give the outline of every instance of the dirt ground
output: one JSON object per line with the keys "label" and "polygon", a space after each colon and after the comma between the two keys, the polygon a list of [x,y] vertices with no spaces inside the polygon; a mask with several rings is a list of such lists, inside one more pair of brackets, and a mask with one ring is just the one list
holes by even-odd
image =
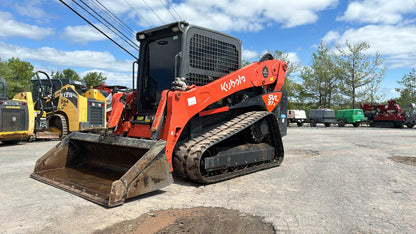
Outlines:
{"label": "dirt ground", "polygon": [[272,224],[264,222],[262,217],[247,214],[243,214],[235,210],[220,208],[197,207],[186,209],[170,209],[163,211],[156,211],[143,214],[139,218],[118,223],[104,229],[93,233],[100,234],[112,233],[117,234],[121,233],[136,234],[158,233],[158,234],[181,233],[221,233],[225,234],[240,233],[254,233],[263,234],[276,233]]}
{"label": "dirt ground", "polygon": [[388,159],[390,159],[396,162],[397,162],[413,166],[416,166],[416,157],[409,157],[397,156],[393,156]]}

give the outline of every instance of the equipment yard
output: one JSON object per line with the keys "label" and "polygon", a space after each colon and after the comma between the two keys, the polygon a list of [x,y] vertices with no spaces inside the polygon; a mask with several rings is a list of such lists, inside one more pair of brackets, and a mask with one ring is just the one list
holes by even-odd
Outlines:
{"label": "equipment yard", "polygon": [[[199,185],[174,175],[174,184],[160,190],[126,201],[124,205],[111,208],[106,208],[30,178],[37,159],[59,142],[55,141],[23,142],[16,145],[0,145],[0,164],[3,168],[0,172],[0,209],[0,233],[89,233],[102,230],[115,233],[128,232],[158,232],[165,233],[186,231],[195,232],[209,231],[220,233],[238,232],[243,233],[277,232],[293,232],[332,233],[336,232],[373,233],[416,233],[416,199],[416,129],[356,128],[348,125],[344,128],[319,126],[315,129],[308,126],[300,127],[293,125],[283,139],[285,158],[280,166],[213,184]],[[264,224],[254,224],[259,230],[248,229],[250,222],[264,220]],[[267,229],[270,223],[274,225],[272,229]]]}

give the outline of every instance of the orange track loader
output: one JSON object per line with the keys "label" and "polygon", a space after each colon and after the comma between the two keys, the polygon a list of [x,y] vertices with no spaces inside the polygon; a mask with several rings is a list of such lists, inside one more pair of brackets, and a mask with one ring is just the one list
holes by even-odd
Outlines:
{"label": "orange track loader", "polygon": [[137,33],[136,37],[140,44],[140,57],[133,67],[133,71],[138,68],[135,89],[128,93],[118,94],[111,113],[109,122],[112,131],[105,134],[81,133],[75,132],[71,134],[37,161],[32,177],[36,179],[73,193],[102,205],[111,207],[121,204],[127,199],[165,187],[173,181],[171,172],[202,184],[213,183],[260,170],[280,165],[284,155],[282,136],[286,134],[286,95],[281,91],[284,81],[287,67],[286,62],[275,60],[268,54],[259,61],[240,69],[241,57],[241,43],[238,39],[222,33],[191,25],[185,22],[177,22]]}

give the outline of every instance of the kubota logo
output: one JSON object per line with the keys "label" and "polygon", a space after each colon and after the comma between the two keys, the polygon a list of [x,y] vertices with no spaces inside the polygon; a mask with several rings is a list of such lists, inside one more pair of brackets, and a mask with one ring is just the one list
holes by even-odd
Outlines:
{"label": "kubota logo", "polygon": [[234,88],[246,82],[246,80],[245,76],[240,76],[239,74],[238,78],[229,80],[228,82],[225,82],[221,84],[221,90],[226,92],[229,91]]}

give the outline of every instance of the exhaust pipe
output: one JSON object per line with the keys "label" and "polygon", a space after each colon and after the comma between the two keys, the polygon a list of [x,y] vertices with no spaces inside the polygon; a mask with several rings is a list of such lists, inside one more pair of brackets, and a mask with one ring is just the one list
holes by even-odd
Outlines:
{"label": "exhaust pipe", "polygon": [[167,143],[163,140],[156,140],[140,139],[110,135],[102,135],[90,133],[73,132],[45,154],[37,161],[34,171],[31,175],[32,178],[74,194],[104,206],[111,207],[123,204],[125,200],[131,198],[160,189],[169,185],[173,182],[172,174],[164,150]]}

